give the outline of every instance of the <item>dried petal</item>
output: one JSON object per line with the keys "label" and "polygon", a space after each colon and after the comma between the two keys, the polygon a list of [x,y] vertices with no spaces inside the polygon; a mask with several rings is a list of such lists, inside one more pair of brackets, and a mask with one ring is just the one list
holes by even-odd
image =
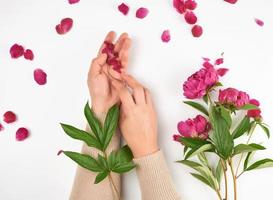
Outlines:
{"label": "dried petal", "polygon": [[10,49],[10,54],[12,59],[13,58],[15,59],[21,57],[24,53],[24,47],[18,44],[14,44]]}
{"label": "dried petal", "polygon": [[197,3],[193,0],[186,0],[185,3],[185,7],[190,10],[194,10],[197,6]]}
{"label": "dried petal", "polygon": [[22,141],[26,139],[29,135],[29,133],[28,129],[22,127],[20,128],[16,131],[16,140],[18,141]]}
{"label": "dried petal", "polygon": [[256,24],[262,27],[263,25],[264,27],[264,22],[261,20],[256,18],[255,20]]}
{"label": "dried petal", "polygon": [[28,60],[33,60],[34,59],[34,55],[32,51],[33,50],[28,49],[26,50],[25,50],[24,54],[24,58]]}
{"label": "dried petal", "polygon": [[68,0],[69,4],[74,4],[80,2],[80,0]]}
{"label": "dried petal", "polygon": [[239,0],[223,0],[225,1],[232,4],[234,4]]}
{"label": "dried petal", "polygon": [[59,150],[57,154],[59,156],[62,152],[63,154],[63,150]]}
{"label": "dried petal", "polygon": [[73,25],[73,20],[70,18],[66,18],[62,19],[60,24],[56,25],[56,27],[55,28],[57,33],[61,35],[64,34],[65,34],[70,31]]}
{"label": "dried petal", "polygon": [[47,74],[41,69],[35,69],[34,74],[34,79],[39,85],[43,85],[47,83]]}
{"label": "dried petal", "polygon": [[194,25],[192,28],[192,35],[195,37],[200,37],[202,35],[203,31],[202,27],[198,25]]}
{"label": "dried petal", "polygon": [[161,36],[161,40],[164,42],[166,42],[166,43],[170,41],[171,37],[170,35],[170,31],[168,30],[164,30]]}
{"label": "dried petal", "polygon": [[146,17],[148,15],[149,11],[147,8],[142,7],[140,8],[136,11],[136,17],[142,19]]}
{"label": "dried petal", "polygon": [[124,3],[123,3],[118,6],[118,10],[122,13],[124,14],[122,15],[127,15],[129,11],[129,7]]}
{"label": "dried petal", "polygon": [[184,16],[185,19],[188,24],[195,24],[197,22],[197,18],[195,14],[192,12],[186,12],[186,14]]}
{"label": "dried petal", "polygon": [[8,111],[4,113],[3,117],[3,121],[4,121],[9,124],[10,123],[11,123],[15,122],[17,118],[15,113],[11,111]]}

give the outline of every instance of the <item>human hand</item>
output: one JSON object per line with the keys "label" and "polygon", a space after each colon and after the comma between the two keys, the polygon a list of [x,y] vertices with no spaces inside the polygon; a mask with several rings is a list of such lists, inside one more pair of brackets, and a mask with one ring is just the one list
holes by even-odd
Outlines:
{"label": "human hand", "polygon": [[118,80],[112,80],[112,85],[116,90],[120,98],[121,102],[120,123],[120,127],[122,134],[132,151],[135,158],[143,157],[143,156],[151,154],[158,151],[157,132],[157,119],[155,110],[153,105],[151,96],[148,90],[146,89],[131,76],[122,73],[121,78],[123,79],[124,83]]}
{"label": "human hand", "polygon": [[[119,98],[117,93],[113,87],[111,86],[109,76],[111,76],[115,78],[119,78],[120,74],[113,72],[110,66],[106,63],[107,57],[106,53],[102,53],[102,49],[104,48],[105,44],[103,43],[96,58],[93,59],[89,70],[88,77],[88,81],[87,81],[92,102],[92,108],[96,115],[97,114],[106,113],[111,106],[118,102]],[[115,52],[117,52],[122,65],[122,71],[127,71],[129,50],[131,43],[131,41],[127,33],[122,33],[119,38],[115,44]],[[113,43],[116,36],[115,32],[111,31],[107,35],[104,41],[111,43]]]}

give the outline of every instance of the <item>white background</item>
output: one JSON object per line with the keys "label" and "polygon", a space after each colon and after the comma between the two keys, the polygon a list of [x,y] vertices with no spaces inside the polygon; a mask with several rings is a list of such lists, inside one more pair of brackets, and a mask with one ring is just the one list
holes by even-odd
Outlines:
{"label": "white background", "polygon": [[[273,128],[272,102],[273,66],[272,54],[273,50],[273,2],[268,0],[241,0],[234,6],[220,0],[198,1],[199,5],[196,12],[199,17],[199,22],[204,28],[204,35],[198,39],[191,37],[190,27],[174,9],[171,0],[144,1],[125,0],[131,7],[129,15],[125,17],[116,10],[121,1],[107,0],[83,0],[78,4],[70,5],[64,0],[53,1],[31,0],[0,0],[0,115],[9,110],[13,110],[19,117],[18,121],[10,126],[5,124],[5,130],[0,133],[0,200],[64,200],[68,198],[77,165],[64,156],[56,156],[57,150],[62,149],[80,151],[81,143],[66,136],[59,126],[59,121],[84,128],[86,123],[83,114],[83,107],[88,98],[86,78],[91,58],[95,55],[106,33],[111,29],[119,33],[127,31],[133,39],[130,64],[130,72],[134,75],[152,91],[158,113],[159,123],[160,145],[164,151],[173,179],[178,190],[184,200],[211,200],[217,198],[212,190],[200,183],[189,175],[190,169],[173,162],[182,158],[182,146],[172,141],[172,134],[176,133],[176,125],[178,121],[195,116],[196,112],[182,103],[182,83],[190,74],[199,69],[202,56],[216,58],[224,51],[225,65],[231,70],[221,81],[227,86],[232,86],[248,92],[253,97],[258,98],[261,102],[265,121]],[[271,199],[272,194],[273,169],[266,169],[248,173],[239,180],[239,200]],[[135,173],[131,171],[124,180],[124,199],[140,200],[140,193]],[[35,54],[35,61],[27,61],[22,58],[15,60],[10,58],[9,49],[15,42],[33,50]],[[68,34],[61,36],[55,33],[55,26],[64,17],[74,18],[74,26]],[[264,142],[268,149],[256,155],[255,159],[273,156],[272,139],[268,141],[261,130],[257,130],[256,139]],[[34,68],[43,68],[48,73],[48,85],[38,86],[33,79]],[[15,130],[21,126],[25,126],[31,130],[31,136],[23,142],[15,142]],[[135,10],[142,5],[150,9],[147,19],[141,20],[135,18]],[[172,38],[170,43],[161,43],[160,36],[164,29],[170,29]],[[266,23],[262,29],[253,22],[255,17],[263,19]]]}

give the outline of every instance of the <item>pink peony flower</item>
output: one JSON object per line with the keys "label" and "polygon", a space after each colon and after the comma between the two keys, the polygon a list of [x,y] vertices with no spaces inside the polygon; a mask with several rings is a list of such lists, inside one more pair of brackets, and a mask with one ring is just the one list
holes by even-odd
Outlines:
{"label": "pink peony flower", "polygon": [[102,51],[102,53],[106,53],[107,55],[107,61],[106,61],[109,65],[113,66],[113,69],[118,72],[121,73],[122,66],[120,61],[118,59],[119,56],[117,52],[114,51],[115,46],[113,45],[115,44],[110,43],[105,41],[105,43],[104,41],[105,46]]}
{"label": "pink peony flower", "polygon": [[[251,117],[257,119],[261,118],[261,110],[259,109],[256,109],[252,110],[248,110],[247,115],[247,116],[251,118]],[[260,105],[259,101],[255,99],[251,99],[250,101],[249,99],[249,104],[252,104],[257,106],[258,108]]]}
{"label": "pink peony flower", "polygon": [[256,18],[255,20],[256,24],[262,27],[263,25],[264,27],[264,22],[261,20]]}
{"label": "pink peony flower", "polygon": [[34,73],[33,76],[34,74],[34,79],[36,82],[37,83],[40,85],[45,85],[47,82],[47,74],[41,69],[35,69]]}
{"label": "pink peony flower", "polygon": [[218,98],[219,102],[224,105],[233,106],[237,109],[238,109],[248,103],[249,103],[249,95],[246,93],[238,90],[234,88],[226,88],[228,89],[221,90],[220,89]]}
{"label": "pink peony flower", "polygon": [[9,124],[15,122],[17,119],[17,117],[15,113],[11,111],[8,111],[4,113],[3,117],[3,121],[4,121]]}
{"label": "pink peony flower", "polygon": [[148,15],[149,11],[147,8],[142,7],[138,9],[137,9],[136,13],[136,17],[142,19],[146,17]]}
{"label": "pink peony flower", "polygon": [[70,31],[73,25],[73,20],[70,18],[65,18],[63,19],[62,19],[60,24],[56,25],[56,27],[55,28],[57,33],[61,35],[65,34]]}
{"label": "pink peony flower", "polygon": [[118,10],[124,15],[127,15],[129,11],[129,7],[124,3],[123,3],[118,6]]}
{"label": "pink peony flower", "polygon": [[74,4],[80,2],[80,0],[68,0],[69,4]]}
{"label": "pink peony flower", "polygon": [[0,131],[4,130],[4,128],[2,124],[0,122]]}
{"label": "pink peony flower", "polygon": [[[184,82],[183,86],[184,96],[188,98],[189,99],[196,99],[201,98],[207,93],[208,89],[215,85],[219,80],[219,76],[223,76],[227,71],[227,69],[223,68],[218,69],[216,70],[213,65],[208,61],[210,60],[205,60],[203,64],[203,68],[202,68],[198,71],[189,77],[186,82]],[[224,71],[226,72],[224,74],[223,70]]]}
{"label": "pink peony flower", "polygon": [[24,58],[28,60],[33,60],[34,59],[34,55],[32,51],[33,50],[28,49],[26,50],[25,50],[24,54]]}
{"label": "pink peony flower", "polygon": [[223,0],[231,4],[235,4],[238,0]]}
{"label": "pink peony flower", "polygon": [[200,115],[198,115],[193,119],[187,119],[186,121],[182,121],[178,123],[177,128],[180,135],[173,135],[173,139],[176,141],[180,141],[178,140],[182,137],[190,138],[194,138],[207,139],[209,135],[208,134],[211,127],[207,119]]}
{"label": "pink peony flower", "polygon": [[197,18],[195,14],[193,13],[195,12],[189,11],[191,12],[186,12],[184,16],[185,20],[188,24],[195,24],[197,22]]}
{"label": "pink peony flower", "polygon": [[21,127],[23,128],[19,128],[16,132],[16,140],[18,141],[22,141],[26,139],[29,135],[29,133],[28,129]]}
{"label": "pink peony flower", "polygon": [[10,49],[10,54],[12,59],[13,58],[15,59],[21,57],[24,53],[24,47],[18,44],[14,44]]}
{"label": "pink peony flower", "polygon": [[166,43],[170,41],[171,37],[170,35],[170,31],[168,30],[164,30],[161,36],[161,40],[164,42],[166,42]]}
{"label": "pink peony flower", "polygon": [[194,25],[192,28],[192,35],[195,37],[200,37],[203,33],[203,28],[199,25]]}

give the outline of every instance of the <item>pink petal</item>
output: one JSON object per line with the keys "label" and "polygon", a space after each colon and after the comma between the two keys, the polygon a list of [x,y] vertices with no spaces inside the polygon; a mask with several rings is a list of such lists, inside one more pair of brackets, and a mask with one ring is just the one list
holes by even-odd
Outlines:
{"label": "pink petal", "polygon": [[69,4],[74,4],[80,2],[80,0],[68,0]]}
{"label": "pink petal", "polygon": [[11,111],[8,111],[4,113],[3,117],[3,121],[4,121],[9,124],[15,122],[17,118],[15,113]]}
{"label": "pink petal", "polygon": [[13,58],[15,59],[21,57],[24,53],[24,47],[18,44],[14,44],[10,49],[10,54],[12,59]]}
{"label": "pink petal", "polygon": [[197,18],[195,14],[192,12],[186,12],[186,14],[184,16],[185,19],[188,24],[195,24],[197,22]]}
{"label": "pink petal", "polygon": [[164,42],[166,42],[166,43],[170,41],[171,37],[170,35],[170,31],[168,30],[164,30],[161,36],[161,40]]}
{"label": "pink petal", "polygon": [[35,69],[34,74],[34,79],[39,85],[43,85],[47,83],[47,74],[41,69]]}
{"label": "pink petal", "polygon": [[118,6],[118,10],[122,13],[124,14],[122,15],[127,15],[129,11],[129,7],[124,3],[123,3]]}
{"label": "pink petal", "polygon": [[0,122],[0,131],[4,130],[4,128],[2,124]]}
{"label": "pink petal", "polygon": [[239,0],[223,0],[225,1],[232,4],[234,4]]}
{"label": "pink petal", "polygon": [[216,58],[215,65],[218,65],[223,64],[224,60],[223,58],[218,58],[217,60]]}
{"label": "pink petal", "polygon": [[195,37],[200,37],[202,35],[203,31],[202,27],[198,25],[194,25],[192,28],[192,35]]}
{"label": "pink petal", "polygon": [[33,60],[34,59],[34,55],[32,51],[33,50],[28,49],[26,50],[25,50],[24,54],[24,58],[28,60]]}
{"label": "pink petal", "polygon": [[140,8],[136,11],[136,17],[142,19],[146,17],[148,15],[149,11],[147,8],[142,7]]}
{"label": "pink petal", "polygon": [[173,5],[177,12],[181,14],[185,13],[186,12],[186,8],[184,2],[184,0],[173,0]]}
{"label": "pink petal", "polygon": [[193,0],[186,0],[185,3],[185,7],[190,10],[194,10],[197,6],[197,3]]}
{"label": "pink petal", "polygon": [[224,76],[228,71],[228,69],[226,68],[221,68],[217,69],[217,74],[220,76]]}
{"label": "pink petal", "polygon": [[257,24],[258,25],[262,27],[263,25],[264,27],[264,22],[261,20],[256,18],[255,21]]}
{"label": "pink petal", "polygon": [[28,129],[22,127],[20,128],[16,131],[16,140],[18,141],[22,141],[26,139],[29,135],[29,133]]}
{"label": "pink petal", "polygon": [[56,27],[55,28],[57,33],[61,35],[64,34],[65,34],[70,31],[73,25],[73,20],[70,18],[66,18],[62,19],[60,24],[56,25]]}
{"label": "pink petal", "polygon": [[57,154],[58,156],[63,153],[63,150],[59,150]]}

